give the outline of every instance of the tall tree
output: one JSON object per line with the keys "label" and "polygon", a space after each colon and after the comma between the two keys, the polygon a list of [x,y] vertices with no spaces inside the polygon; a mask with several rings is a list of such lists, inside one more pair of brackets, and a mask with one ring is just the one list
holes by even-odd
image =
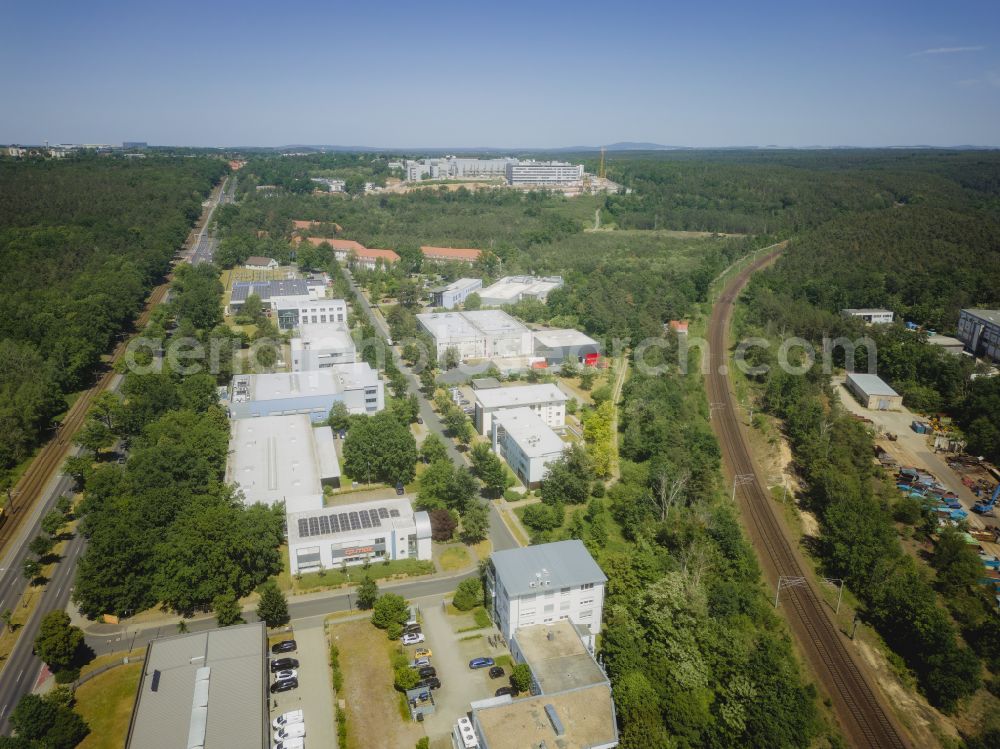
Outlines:
{"label": "tall tree", "polygon": [[269,581],[260,588],[260,598],[256,612],[259,619],[265,622],[270,629],[286,624],[289,620],[288,608],[286,598],[273,581]]}

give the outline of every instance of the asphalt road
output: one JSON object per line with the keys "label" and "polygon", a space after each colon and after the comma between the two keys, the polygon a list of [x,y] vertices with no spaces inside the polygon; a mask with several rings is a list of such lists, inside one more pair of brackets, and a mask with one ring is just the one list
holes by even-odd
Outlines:
{"label": "asphalt road", "polygon": [[[34,688],[43,664],[33,653],[33,645],[43,617],[52,610],[65,610],[69,603],[78,558],[83,553],[86,543],[82,536],[76,534],[69,543],[41,594],[41,600],[29,619],[18,633],[18,638],[10,655],[0,669],[0,735],[8,735],[10,731],[9,715],[20,699]],[[43,500],[37,503],[32,516],[0,564],[0,612],[17,605],[27,585],[22,573],[23,561],[28,554],[27,545],[39,533],[41,518],[54,507],[58,497],[72,489],[72,480],[59,473],[47,487]],[[212,215],[219,202],[227,199],[232,200],[236,179],[232,179],[218,193],[196,241],[190,262],[210,262],[217,242],[207,235]],[[121,383],[121,378],[116,378],[109,389],[116,392]],[[196,261],[200,251],[207,259]]]}
{"label": "asphalt road", "polygon": [[[417,394],[419,403],[419,414],[428,430],[441,438],[452,461],[460,465],[470,465],[465,454],[457,450],[451,438],[446,435],[444,426],[422,391],[419,379],[398,355],[394,347],[387,347],[389,354],[393,356],[399,369],[406,377],[411,390]],[[490,502],[489,534],[494,550],[501,550],[515,548],[519,545],[500,516],[495,506]],[[345,272],[359,305],[384,341],[391,339],[390,330],[381,315],[376,314],[371,305],[361,292],[360,288],[356,285],[350,271],[345,268]]]}

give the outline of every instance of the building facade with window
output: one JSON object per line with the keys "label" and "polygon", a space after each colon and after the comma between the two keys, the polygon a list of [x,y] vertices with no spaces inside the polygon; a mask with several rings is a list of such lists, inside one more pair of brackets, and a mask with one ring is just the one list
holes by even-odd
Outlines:
{"label": "building facade with window", "polygon": [[1000,361],[1000,310],[970,309],[963,309],[960,313],[958,325],[958,337],[975,356],[984,356],[995,362]]}
{"label": "building facade with window", "polygon": [[308,324],[346,323],[348,318],[347,302],[342,299],[319,299],[297,296],[295,297],[276,297],[269,300],[269,304],[272,308],[275,322],[280,330],[290,330]]}
{"label": "building facade with window", "polygon": [[515,408],[531,408],[549,428],[558,428],[565,425],[565,405],[569,397],[553,383],[530,385],[519,385],[475,390],[474,422],[480,434],[489,435],[492,431],[492,421],[495,414]]}
{"label": "building facade with window", "polygon": [[465,302],[469,295],[482,289],[482,280],[475,278],[461,278],[451,283],[431,290],[431,306],[451,309]]}
{"label": "building facade with window", "polygon": [[531,408],[524,407],[505,410],[495,414],[492,419],[492,446],[494,451],[503,458],[525,486],[530,489],[537,488],[545,478],[550,464],[560,459],[568,446]]}
{"label": "building facade with window", "polygon": [[841,311],[845,317],[853,317],[862,319],[866,324],[889,324],[893,322],[894,318],[894,313],[889,310],[878,308],[848,308]]}
{"label": "building facade with window", "polygon": [[336,365],[353,363],[357,361],[356,348],[347,323],[341,322],[304,324],[299,326],[299,335],[290,340],[291,368],[294,373],[328,368]]}
{"label": "building facade with window", "polygon": [[371,414],[384,409],[384,385],[377,372],[363,361],[350,364],[339,364],[324,369],[302,372],[238,375],[233,378],[232,389],[227,404],[231,418],[237,419],[276,415],[307,414],[314,423],[326,420],[334,403],[341,400],[351,414]]}
{"label": "building facade with window", "polygon": [[519,628],[567,620],[576,625],[586,646],[593,652],[596,637],[601,628],[605,585],[608,579],[580,540],[570,540],[492,552],[487,566],[486,583],[492,604],[494,620],[506,639],[511,640]]}
{"label": "building facade with window", "polygon": [[363,564],[367,560],[371,562],[406,559],[430,560],[432,555],[431,527],[428,512],[422,511],[414,512],[409,500],[404,498],[350,504],[287,514],[288,544],[291,575],[324,569],[335,569],[345,565]]}

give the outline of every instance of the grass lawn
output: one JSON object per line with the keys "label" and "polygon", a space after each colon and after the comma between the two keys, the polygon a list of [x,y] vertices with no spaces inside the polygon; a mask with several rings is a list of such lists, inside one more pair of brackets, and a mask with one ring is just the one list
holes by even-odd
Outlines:
{"label": "grass lawn", "polygon": [[435,573],[434,562],[411,559],[391,561],[388,565],[378,562],[374,563],[366,570],[359,566],[349,567],[346,574],[339,569],[308,573],[292,581],[295,589],[300,592],[305,591],[314,591],[339,586],[346,583],[357,584],[362,580],[366,574],[377,580],[398,576],[416,576]]}
{"label": "grass lawn", "polygon": [[468,552],[464,546],[455,545],[444,548],[441,552],[438,559],[442,571],[454,571],[462,569],[469,565],[469,556]]}
{"label": "grass lawn", "polygon": [[142,663],[135,663],[112,669],[95,677],[78,688],[75,693],[76,709],[90,727],[91,733],[78,745],[77,749],[119,749],[124,745],[138,684],[142,671]]}
{"label": "grass lawn", "polygon": [[120,652],[99,656],[85,665],[81,669],[81,677],[102,667],[110,663],[120,663],[122,659],[126,656],[131,658],[144,656],[146,647],[140,647],[134,649],[128,653]]}

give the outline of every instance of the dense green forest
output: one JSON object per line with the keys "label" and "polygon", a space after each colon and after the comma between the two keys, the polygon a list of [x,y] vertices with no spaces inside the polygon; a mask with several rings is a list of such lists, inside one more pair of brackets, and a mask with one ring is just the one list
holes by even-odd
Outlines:
{"label": "dense green forest", "polygon": [[[131,614],[159,604],[183,615],[210,609],[218,597],[243,597],[282,569],[279,547],[283,539],[284,511],[259,505],[247,507],[224,480],[229,438],[229,419],[217,402],[217,384],[228,378],[229,366],[217,376],[203,372],[183,376],[165,364],[159,372],[125,374],[121,397],[107,392],[98,398],[77,441],[87,450],[67,464],[86,492],[79,510],[88,546],[80,561],[73,596],[83,614],[93,618],[105,613]],[[168,346],[172,336],[194,336],[210,350],[214,338],[222,352],[237,352],[245,341],[224,327],[200,327],[195,321],[205,319],[206,298],[217,317],[221,306],[221,289],[214,266],[179,267],[171,304],[157,308],[144,334]],[[132,445],[125,465],[111,462],[104,450],[120,439]]]}
{"label": "dense green forest", "polygon": [[65,409],[65,395],[86,387],[119,332],[127,328],[140,310],[149,291],[163,276],[201,210],[201,202],[227,167],[219,160],[150,158],[140,161],[84,156],[64,161],[0,161],[0,372],[0,425],[6,438],[0,444],[0,471],[6,470],[29,454],[49,428],[52,418]]}

